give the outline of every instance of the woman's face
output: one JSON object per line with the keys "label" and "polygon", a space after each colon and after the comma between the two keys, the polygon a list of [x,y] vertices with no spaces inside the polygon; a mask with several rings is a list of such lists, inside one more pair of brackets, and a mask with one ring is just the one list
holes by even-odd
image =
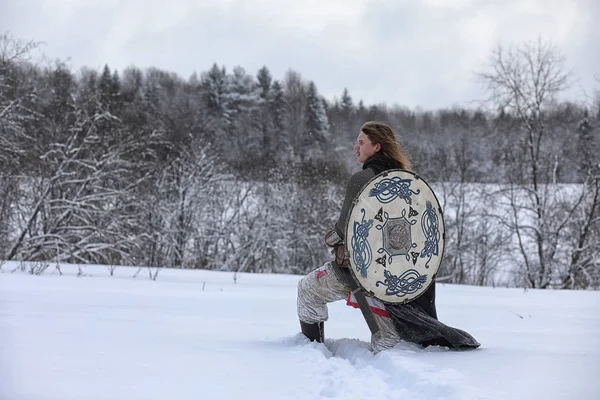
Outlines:
{"label": "woman's face", "polygon": [[362,164],[370,157],[378,151],[379,151],[381,147],[380,144],[373,144],[367,135],[362,132],[361,131],[359,135],[358,135],[356,143],[354,147],[357,157],[357,161]]}

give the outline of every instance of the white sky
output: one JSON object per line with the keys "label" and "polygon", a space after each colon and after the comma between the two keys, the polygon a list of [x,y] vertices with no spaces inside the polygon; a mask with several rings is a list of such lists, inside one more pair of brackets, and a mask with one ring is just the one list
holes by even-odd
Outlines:
{"label": "white sky", "polygon": [[363,99],[367,104],[380,103],[432,109],[456,105],[465,106],[483,97],[474,75],[475,70],[482,68],[492,49],[498,44],[520,43],[540,37],[554,42],[566,59],[566,66],[577,80],[569,94],[583,102],[600,84],[600,50],[600,2],[591,0],[259,0],[0,0],[0,32],[7,32],[18,38],[44,41],[43,53],[49,58],[67,60],[73,69],[85,66],[99,69],[105,64],[120,70],[132,64],[142,68],[153,66],[174,72],[185,78],[193,73],[205,71],[215,62],[231,71],[238,64],[252,74],[265,64],[276,79],[282,79],[286,70],[293,69],[307,80],[313,80],[321,93],[330,100],[339,96],[346,86],[355,100]]}

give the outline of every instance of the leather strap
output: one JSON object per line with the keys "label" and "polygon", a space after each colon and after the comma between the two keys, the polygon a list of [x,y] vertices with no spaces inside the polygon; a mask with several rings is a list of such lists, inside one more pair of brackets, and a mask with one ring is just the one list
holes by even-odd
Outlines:
{"label": "leather strap", "polygon": [[335,268],[336,268],[343,273],[345,283],[349,286],[352,293],[353,293],[359,307],[368,326],[370,330],[373,335],[379,332],[380,328],[377,324],[376,320],[364,293],[361,288],[355,280],[351,275],[347,267],[341,267],[335,260],[333,263]]}

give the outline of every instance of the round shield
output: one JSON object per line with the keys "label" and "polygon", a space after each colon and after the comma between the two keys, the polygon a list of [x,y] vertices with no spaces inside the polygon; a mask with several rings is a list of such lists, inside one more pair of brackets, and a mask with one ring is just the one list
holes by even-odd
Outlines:
{"label": "round shield", "polygon": [[356,280],[368,293],[385,302],[399,304],[410,302],[426,291],[437,274],[443,255],[445,234],[443,215],[435,194],[428,184],[413,172],[397,169],[382,172],[373,178],[364,186],[355,199],[351,208],[346,229],[346,250],[349,256],[349,267]]}

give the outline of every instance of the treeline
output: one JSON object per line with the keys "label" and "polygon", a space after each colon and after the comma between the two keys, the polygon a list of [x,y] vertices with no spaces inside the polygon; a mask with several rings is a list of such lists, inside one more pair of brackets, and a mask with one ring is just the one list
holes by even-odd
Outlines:
{"label": "treeline", "polygon": [[[523,115],[501,102],[492,111],[461,109],[421,111],[357,103],[345,89],[338,99],[324,99],[315,85],[291,70],[279,81],[264,66],[254,77],[239,66],[230,71],[218,65],[186,79],[168,71],[134,68],[73,71],[60,61],[47,66],[30,62],[27,58],[36,45],[3,35],[0,58],[0,193],[0,260],[52,260],[73,262],[218,269],[240,271],[303,273],[318,266],[328,254],[322,245],[322,231],[336,221],[348,176],[357,168],[352,147],[362,122],[379,119],[391,123],[414,162],[416,171],[432,183],[480,183],[504,185],[540,185],[570,183],[593,187],[598,161],[598,123],[600,108],[567,103],[542,103],[538,114]],[[493,268],[487,278],[476,282],[466,274],[456,274],[457,254],[465,255],[465,249],[450,245],[444,275],[447,280],[458,283],[497,284],[509,282],[492,281]],[[586,194],[575,212],[591,218],[583,245],[598,235],[596,201],[586,212],[590,195]],[[538,287],[559,282],[550,274],[539,281],[524,275],[518,284]],[[599,284],[595,275],[583,283],[560,283],[565,287],[589,287]],[[451,236],[462,220],[448,219]]]}

